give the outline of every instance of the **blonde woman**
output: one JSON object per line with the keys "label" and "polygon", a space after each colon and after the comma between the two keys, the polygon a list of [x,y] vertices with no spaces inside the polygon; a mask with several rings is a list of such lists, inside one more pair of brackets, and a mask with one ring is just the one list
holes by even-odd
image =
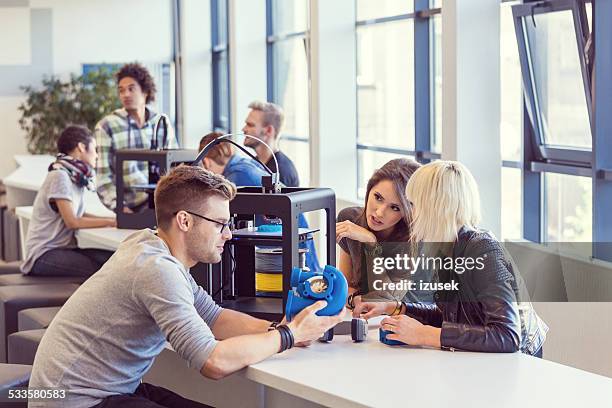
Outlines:
{"label": "blonde woman", "polygon": [[[486,352],[512,352],[519,351],[540,357],[547,327],[536,314],[529,302],[521,302],[524,286],[518,274],[513,269],[498,241],[489,232],[477,229],[480,218],[480,200],[477,185],[469,170],[460,163],[449,161],[436,161],[419,168],[410,179],[406,188],[406,198],[411,204],[412,217],[411,238],[431,249],[427,254],[444,259],[444,266],[436,269],[437,277],[435,284],[456,283],[456,290],[439,290],[434,294],[435,304],[403,303],[400,314],[383,319],[381,325],[383,329],[392,332],[387,338],[413,345]],[[367,318],[383,314],[392,314],[396,309],[396,302],[365,302],[358,305],[358,313]],[[470,263],[471,267],[466,267],[467,259],[473,259]]]}

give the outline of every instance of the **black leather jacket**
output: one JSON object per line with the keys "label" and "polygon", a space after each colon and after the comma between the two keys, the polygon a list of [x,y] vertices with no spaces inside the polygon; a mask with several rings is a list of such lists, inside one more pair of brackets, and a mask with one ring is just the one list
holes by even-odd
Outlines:
{"label": "black leather jacket", "polygon": [[476,258],[481,257],[484,267],[480,270],[468,270],[461,274],[448,270],[438,270],[438,282],[458,282],[459,289],[454,291],[436,291],[434,295],[435,304],[424,304],[410,303],[406,304],[406,314],[425,324],[441,328],[441,344],[443,348],[487,352],[510,352],[521,351],[532,355],[539,351],[544,341],[548,328],[536,314],[526,296],[526,290],[519,274],[514,271],[499,242],[487,232],[464,227],[459,231],[458,238],[453,247],[453,258],[466,257]]}

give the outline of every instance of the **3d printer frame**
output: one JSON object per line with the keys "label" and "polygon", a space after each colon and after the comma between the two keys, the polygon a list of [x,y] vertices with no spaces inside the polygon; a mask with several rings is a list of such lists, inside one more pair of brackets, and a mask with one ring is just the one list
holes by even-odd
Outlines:
{"label": "3d printer frame", "polygon": [[[198,150],[174,149],[158,150],[136,149],[120,149],[115,152],[115,169],[116,201],[117,228],[130,229],[155,228],[156,222],[154,203],[154,191],[158,180],[160,176],[166,174],[176,163],[191,163],[197,156]],[[124,174],[123,163],[129,161],[147,162],[149,165],[148,184],[133,186],[125,186],[124,181]],[[141,212],[133,213],[124,213],[124,198],[126,190],[139,190],[148,193],[148,204]]]}
{"label": "3d printer frame", "polygon": [[[230,203],[230,214],[235,218],[241,216],[269,215],[278,217],[282,222],[282,231],[278,233],[260,233],[236,231],[231,239],[226,243],[220,266],[220,279],[212,281],[211,293],[220,295],[213,297],[223,306],[264,318],[276,318],[283,315],[287,299],[287,292],[290,287],[292,267],[299,267],[299,252],[298,243],[306,238],[307,233],[317,230],[310,229],[301,231],[297,228],[299,214],[319,210],[326,210],[326,243],[327,255],[326,264],[335,266],[336,260],[335,236],[336,214],[336,203],[334,190],[327,188],[282,188],[280,193],[263,193],[261,187],[243,187],[238,189],[237,195]],[[282,247],[282,300],[277,298],[256,297],[255,282],[255,245],[277,246]],[[224,298],[223,291],[223,282],[230,282],[229,295]]]}

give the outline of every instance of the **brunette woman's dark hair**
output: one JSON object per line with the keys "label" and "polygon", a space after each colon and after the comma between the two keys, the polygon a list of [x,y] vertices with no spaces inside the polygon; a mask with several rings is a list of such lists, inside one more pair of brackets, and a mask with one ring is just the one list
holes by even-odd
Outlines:
{"label": "brunette woman's dark hair", "polygon": [[413,159],[399,158],[391,160],[380,168],[374,171],[367,184],[364,209],[358,221],[363,225],[367,225],[366,214],[369,195],[373,187],[385,180],[391,181],[399,198],[403,217],[399,221],[394,227],[394,229],[386,241],[393,242],[405,242],[409,240],[410,214],[410,205],[406,198],[405,190],[409,179],[412,175],[421,165]]}

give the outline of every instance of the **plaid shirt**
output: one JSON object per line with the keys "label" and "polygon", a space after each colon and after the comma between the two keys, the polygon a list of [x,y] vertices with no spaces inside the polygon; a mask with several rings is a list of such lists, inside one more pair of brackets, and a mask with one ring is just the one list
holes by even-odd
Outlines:
{"label": "plaid shirt", "polygon": [[[123,108],[117,110],[101,119],[95,127],[95,133],[98,150],[98,159],[96,167],[96,176],[97,192],[104,205],[113,211],[116,207],[115,164],[115,151],[120,149],[135,148],[150,149],[154,126],[160,115],[154,112],[147,107],[146,112],[148,118],[140,129],[133,118],[129,117],[127,111]],[[148,184],[148,162],[123,161],[124,185],[127,187],[142,184]],[[125,205],[131,208],[143,204],[149,196],[144,192],[138,192],[129,190],[124,193]],[[169,123],[168,148],[178,148],[172,127]]]}

